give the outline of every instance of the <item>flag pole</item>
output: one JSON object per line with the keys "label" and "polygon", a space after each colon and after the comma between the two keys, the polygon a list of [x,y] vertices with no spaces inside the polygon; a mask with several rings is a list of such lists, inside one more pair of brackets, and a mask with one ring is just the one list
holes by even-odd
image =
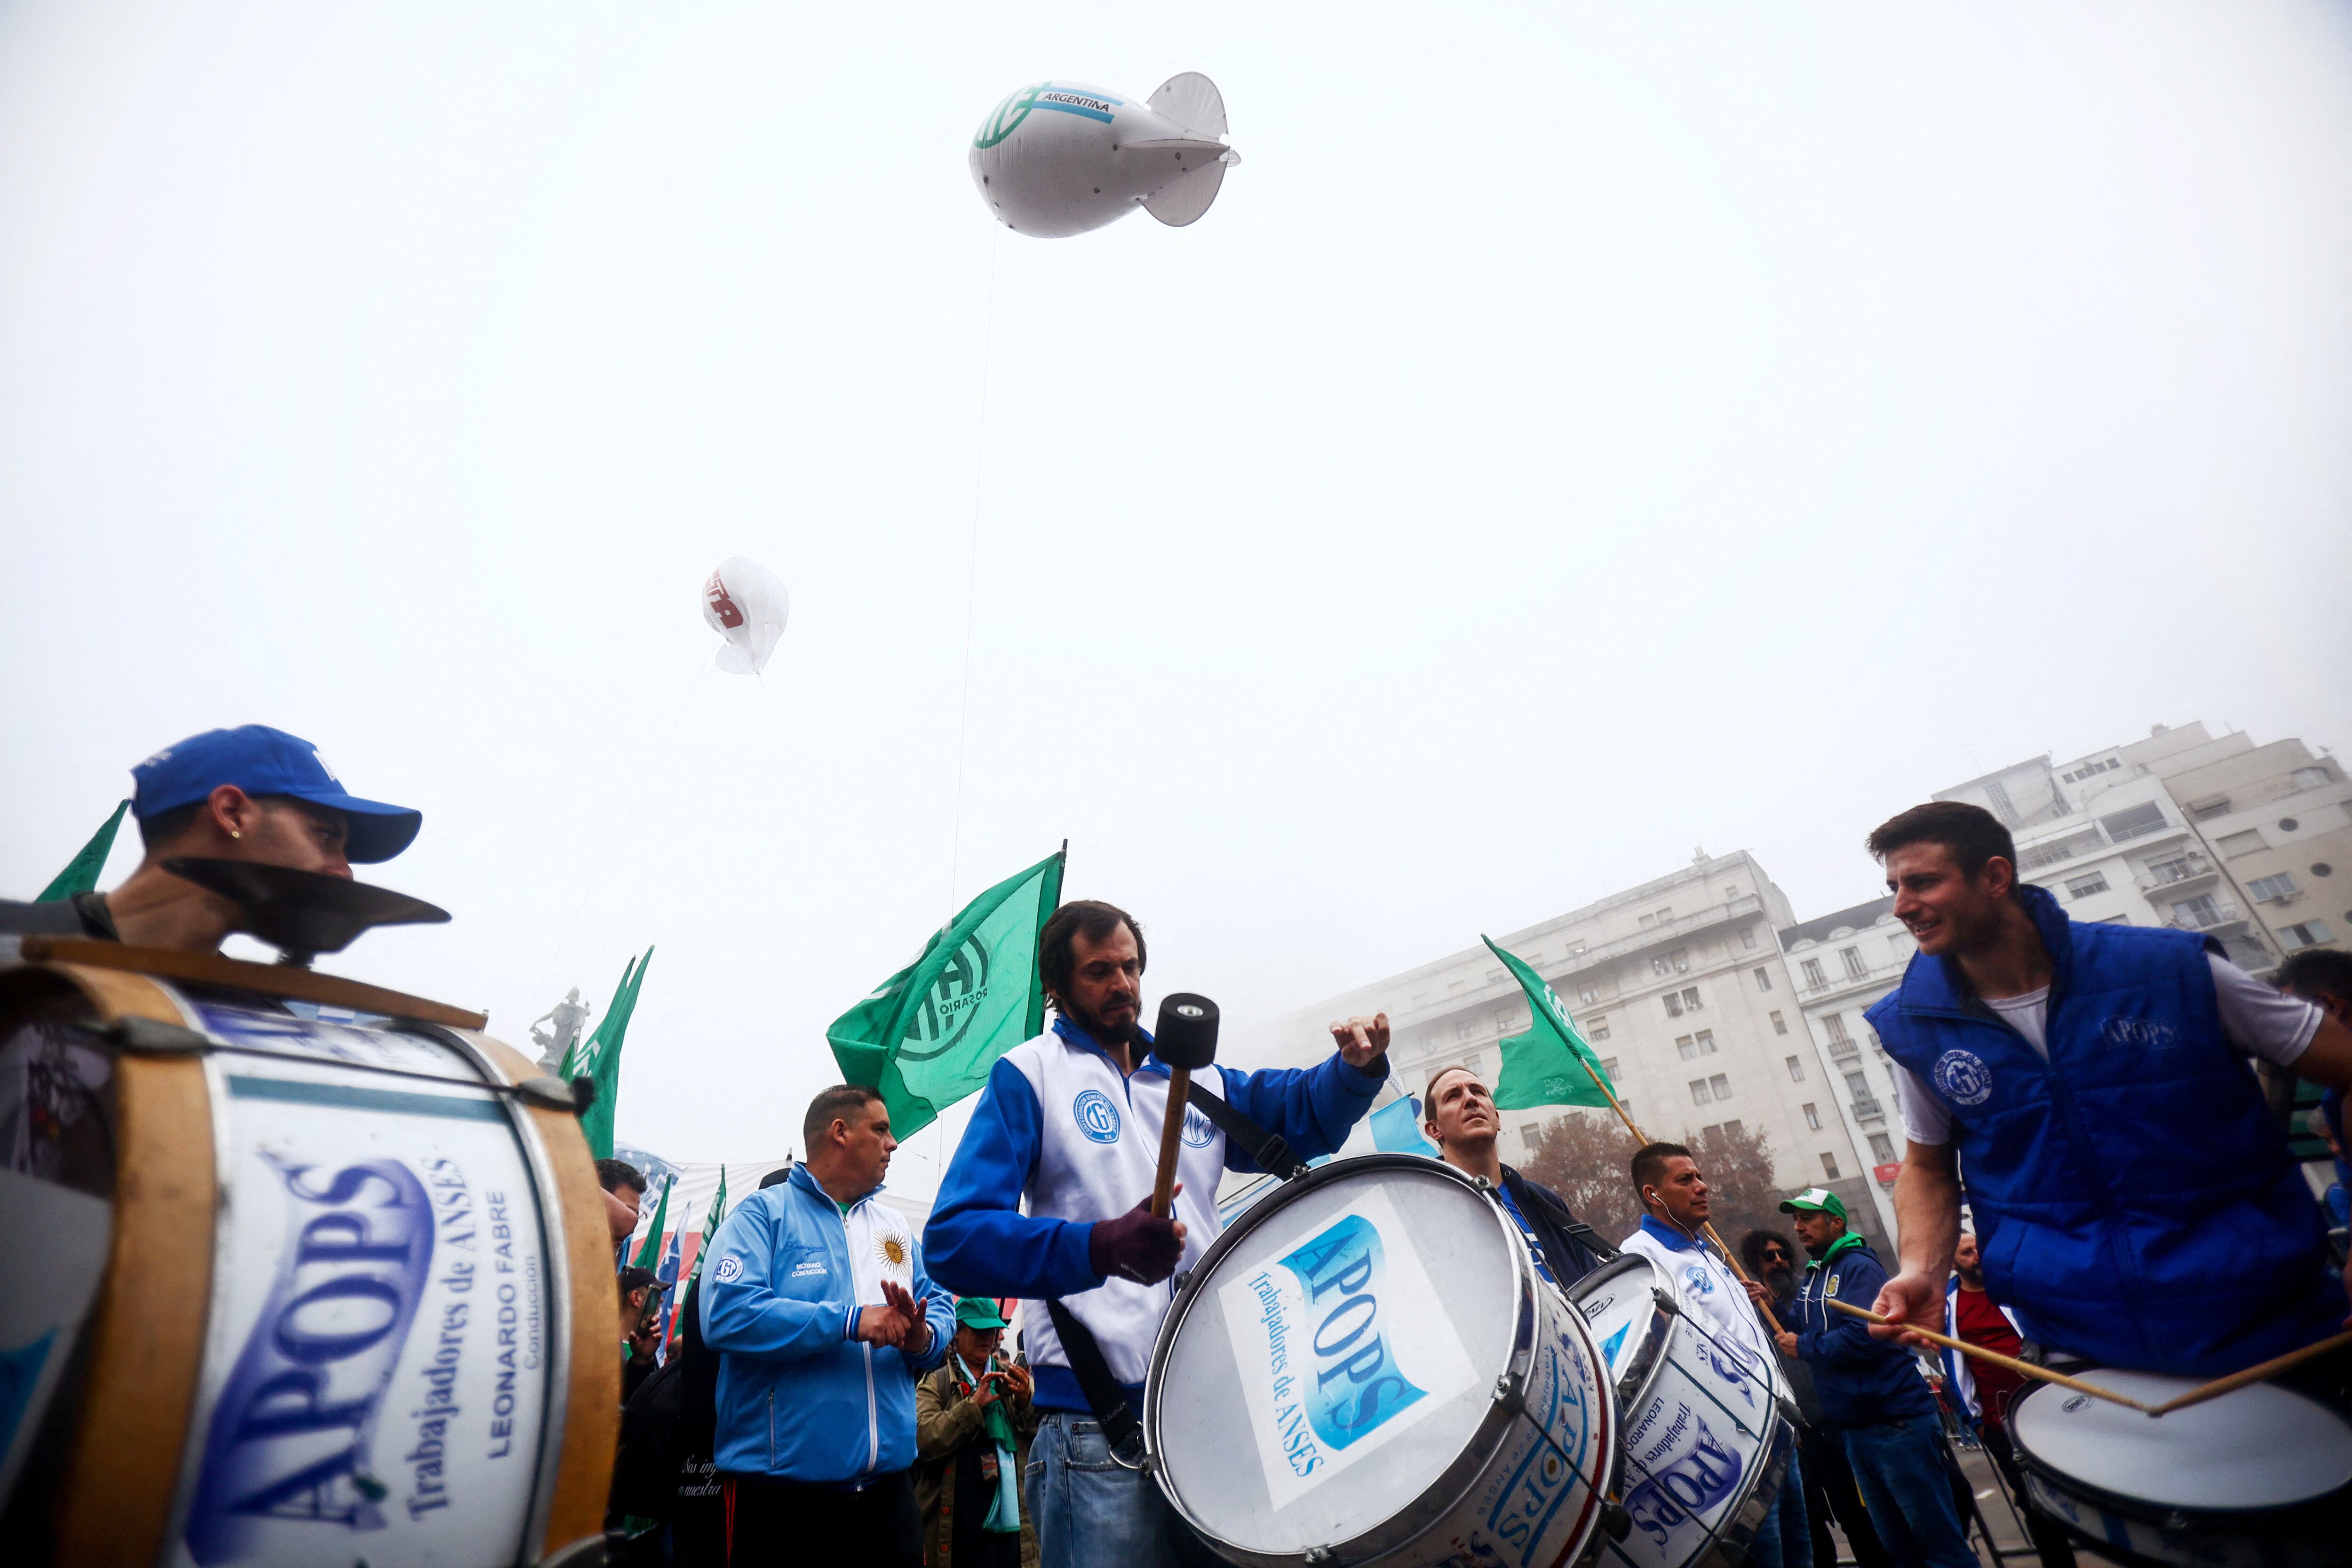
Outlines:
{"label": "flag pole", "polygon": [[[1585,1050],[1573,1053],[1630,1134],[1641,1147],[1651,1142],[1634,1122],[1590,1059],[1588,1044]],[[1702,1223],[1706,1235],[1715,1243],[1737,1278],[1744,1286],[1753,1282],[1709,1221]],[[1789,1331],[1769,1305],[1756,1303],[1776,1331]]]}

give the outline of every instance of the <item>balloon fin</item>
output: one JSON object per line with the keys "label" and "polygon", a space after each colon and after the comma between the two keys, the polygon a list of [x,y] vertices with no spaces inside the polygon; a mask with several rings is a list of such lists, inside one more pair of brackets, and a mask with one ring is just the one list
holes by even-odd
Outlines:
{"label": "balloon fin", "polygon": [[1213,138],[1224,136],[1228,129],[1225,108],[1220,91],[1210,79],[1199,72],[1184,72],[1170,79],[1150,96],[1146,106],[1192,131]]}
{"label": "balloon fin", "polygon": [[1156,220],[1171,226],[1184,226],[1197,220],[1208,210],[1220,191],[1225,163],[1218,160],[1192,169],[1146,198],[1144,207]]}

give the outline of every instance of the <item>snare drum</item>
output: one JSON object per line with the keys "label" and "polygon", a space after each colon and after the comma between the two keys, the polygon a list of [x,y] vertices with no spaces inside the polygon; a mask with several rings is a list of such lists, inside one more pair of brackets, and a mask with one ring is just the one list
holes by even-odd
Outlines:
{"label": "snare drum", "polygon": [[522,1056],[475,1032],[384,1016],[341,1024],[299,1015],[255,993],[175,986],[117,969],[51,962],[0,970],[0,1206],[21,1269],[0,1312],[0,1360],[24,1401],[0,1415],[2,1527],[25,1561],[80,1564],[515,1564],[597,1554],[617,1425],[619,1352],[611,1244],[585,1140],[543,1081],[530,1097],[511,1090],[536,1071]]}
{"label": "snare drum", "polygon": [[1685,1568],[1739,1562],[1779,1489],[1796,1443],[1796,1430],[1782,1407],[1781,1377],[1772,1360],[1721,1332],[1700,1310],[1685,1310],[1668,1278],[1640,1253],[1626,1253],[1580,1280],[1571,1294],[1601,1347],[1621,1416],[1623,1501],[1633,1521],[1630,1533],[1609,1549],[1612,1559],[1643,1568]]}
{"label": "snare drum", "polygon": [[1371,1561],[1407,1565],[1460,1563],[1543,1568],[1582,1560],[1596,1537],[1614,1444],[1615,1413],[1591,1334],[1560,1292],[1540,1279],[1518,1226],[1479,1184],[1449,1166],[1411,1154],[1339,1160],[1284,1186],[1243,1214],[1193,1268],[1163,1323],[1148,1374],[1143,1426],[1157,1480],[1173,1509],[1226,1558],[1263,1568]]}
{"label": "snare drum", "polygon": [[[2274,1384],[2256,1384],[2156,1418],[2059,1385],[2032,1384],[2011,1405],[2010,1426],[2032,1502],[2104,1555],[2132,1563],[2204,1568],[2335,1568],[2352,1557],[2352,1426],[2317,1401]],[[2083,1380],[2154,1405],[2192,1389],[2195,1379],[2101,1368],[2074,1374]]]}

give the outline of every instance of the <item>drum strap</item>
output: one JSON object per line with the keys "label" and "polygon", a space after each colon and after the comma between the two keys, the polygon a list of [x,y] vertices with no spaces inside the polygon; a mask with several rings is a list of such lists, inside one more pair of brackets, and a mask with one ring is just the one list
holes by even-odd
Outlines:
{"label": "drum strap", "polygon": [[1297,1157],[1285,1139],[1267,1131],[1211,1090],[1196,1079],[1190,1082],[1187,1102],[1199,1110],[1234,1143],[1241,1148],[1260,1169],[1286,1181],[1306,1174],[1310,1167]]}
{"label": "drum strap", "polygon": [[1110,1370],[1098,1343],[1089,1329],[1058,1300],[1048,1300],[1045,1304],[1062,1349],[1108,1445],[1112,1458],[1131,1469],[1139,1464],[1121,1457],[1139,1447],[1140,1422],[1125,1392]]}

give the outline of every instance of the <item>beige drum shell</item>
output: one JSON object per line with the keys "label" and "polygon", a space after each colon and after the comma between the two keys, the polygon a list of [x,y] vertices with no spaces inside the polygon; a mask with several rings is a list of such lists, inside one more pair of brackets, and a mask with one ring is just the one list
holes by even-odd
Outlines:
{"label": "beige drum shell", "polygon": [[[53,1514],[57,1563],[93,1568],[148,1568],[163,1560],[203,1433],[195,1429],[215,1288],[222,1191],[214,1095],[204,1053],[169,1049],[175,1034],[201,1023],[188,999],[162,980],[112,966],[48,961],[0,967],[0,1040],[41,1019],[81,1026],[111,1044],[116,1158],[111,1233],[102,1282],[80,1333],[87,1363],[79,1385],[58,1395],[78,1401]],[[611,1246],[593,1163],[574,1115],[503,1096],[536,1183],[537,1220],[544,1229],[551,1322],[548,1418],[533,1485],[534,1560],[550,1561],[599,1549],[618,1425],[619,1387]],[[440,1037],[469,1057],[488,1081],[515,1083],[538,1073],[523,1055],[487,1037],[448,1029]],[[140,1040],[138,1019],[166,1026]]]}

